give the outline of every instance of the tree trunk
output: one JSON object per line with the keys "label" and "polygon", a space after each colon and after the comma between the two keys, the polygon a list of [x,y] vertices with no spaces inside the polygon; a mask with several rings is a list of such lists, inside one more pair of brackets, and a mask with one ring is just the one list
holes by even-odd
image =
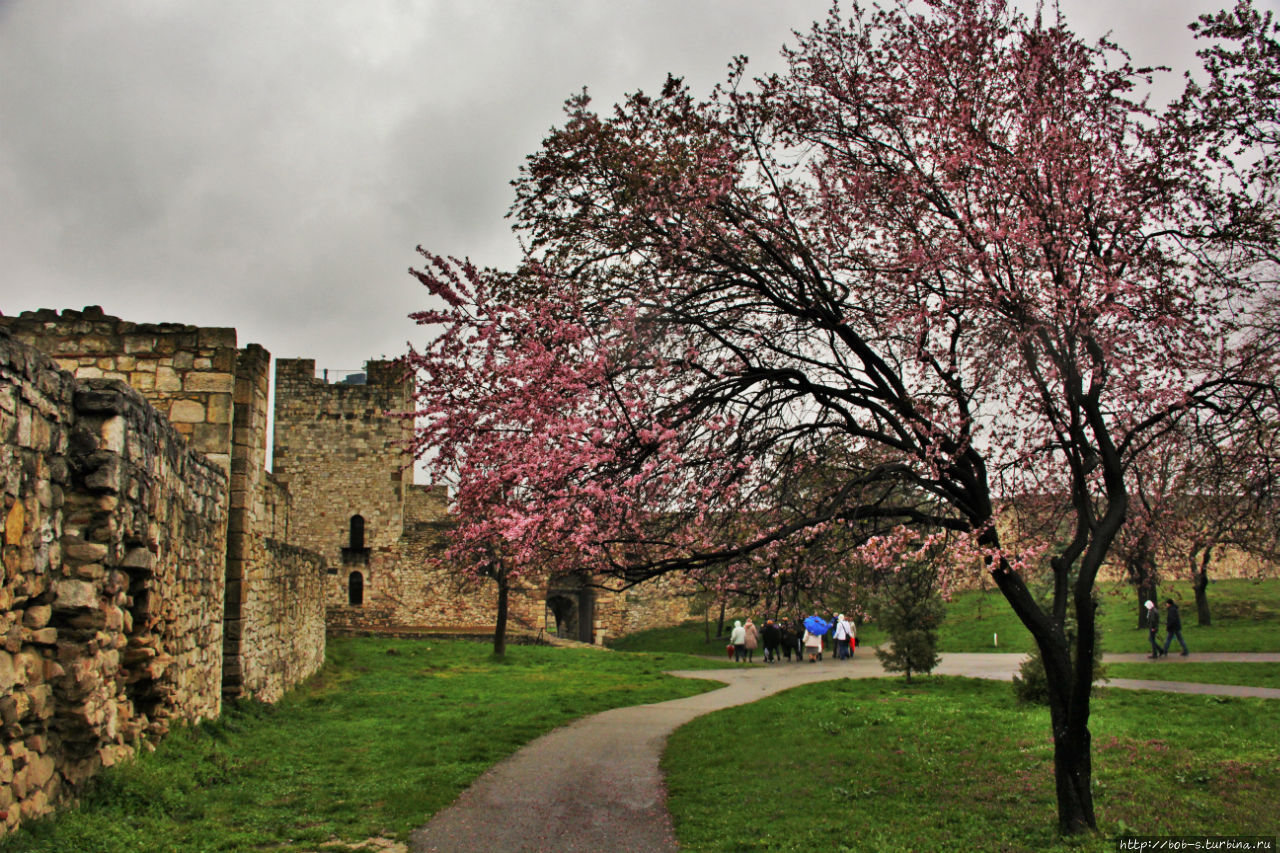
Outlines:
{"label": "tree trunk", "polygon": [[1208,567],[1212,552],[1212,548],[1206,548],[1203,557],[1196,566],[1193,576],[1193,583],[1199,627],[1207,627],[1211,625],[1211,615],[1207,598],[1208,574]]}
{"label": "tree trunk", "polygon": [[494,636],[494,642],[493,655],[500,657],[505,656],[508,613],[509,583],[505,571],[500,570],[497,576],[498,590],[497,615]]}
{"label": "tree trunk", "polygon": [[[994,580],[1038,645],[1045,668],[1054,743],[1054,775],[1060,833],[1065,836],[1097,831],[1091,788],[1091,735],[1088,728],[1089,701],[1092,684],[1092,640],[1094,629],[1094,616],[1091,604],[1081,612],[1079,589],[1076,596],[1078,628],[1077,646],[1078,664],[1074,666],[1064,633],[1036,603],[1020,577],[1004,565],[992,574]],[[1086,601],[1092,586],[1092,572],[1083,590]],[[1087,631],[1089,641],[1083,640]]]}
{"label": "tree trunk", "polygon": [[1130,548],[1124,559],[1126,572],[1129,582],[1135,587],[1137,594],[1136,607],[1137,611],[1136,626],[1141,629],[1146,627],[1146,612],[1145,603],[1148,599],[1159,605],[1156,568],[1149,539],[1144,536]]}
{"label": "tree trunk", "polygon": [[717,637],[724,636],[724,630],[726,607],[726,603],[723,598],[720,603],[720,607],[717,628]]}
{"label": "tree trunk", "polygon": [[1137,628],[1145,629],[1147,616],[1145,602],[1149,600],[1159,604],[1157,578],[1154,563],[1149,552],[1145,548],[1141,548],[1127,560],[1127,573],[1137,592]]}
{"label": "tree trunk", "polygon": [[1087,726],[1074,719],[1068,709],[1071,703],[1051,689],[1050,703],[1051,717],[1054,734],[1054,773],[1057,798],[1059,831],[1064,837],[1097,830],[1091,791],[1091,735]]}

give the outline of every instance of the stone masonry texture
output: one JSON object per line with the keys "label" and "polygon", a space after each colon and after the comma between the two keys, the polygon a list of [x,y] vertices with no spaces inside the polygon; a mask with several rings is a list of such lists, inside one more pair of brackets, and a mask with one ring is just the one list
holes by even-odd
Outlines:
{"label": "stone masonry texture", "polygon": [[0,716],[5,726],[5,752],[0,755],[0,808],[6,828],[67,798],[98,768],[129,754],[138,742],[163,735],[172,719],[197,720],[218,715],[224,694],[273,701],[324,663],[324,560],[288,542],[290,496],[265,469],[270,354],[254,344],[237,350],[235,330],[128,323],[91,308],[84,311],[37,311],[0,319],[4,361],[0,381],[6,525],[0,631]]}
{"label": "stone masonry texture", "polygon": [[171,721],[214,717],[220,712],[221,606],[228,480],[222,467],[190,449],[177,431],[135,392],[121,382],[102,379],[78,381],[44,356],[4,335],[0,337],[0,464],[5,514],[0,620],[0,718],[3,722],[4,752],[0,756],[0,808],[6,828],[43,813],[73,794],[98,769],[131,754],[139,740],[164,734]]}
{"label": "stone masonry texture", "polygon": [[[217,716],[225,696],[273,702],[324,664],[326,633],[491,634],[498,594],[492,581],[464,577],[442,559],[452,519],[444,486],[416,485],[405,447],[411,435],[410,380],[395,362],[370,361],[364,385],[318,380],[312,359],[277,359],[273,436],[267,428],[271,355],[255,343],[239,349],[235,329],[126,322],[92,307],[79,311],[39,310],[0,318],[0,467],[4,505],[3,571],[0,582],[0,833],[69,800],[94,772],[131,755],[140,743],[162,736],[174,720],[196,721]],[[690,590],[676,580],[612,592],[586,571],[570,577],[525,576],[512,585],[508,626],[513,635],[558,634],[591,642],[688,618]],[[268,439],[274,454],[273,472],[266,471]]]}
{"label": "stone masonry texture", "polygon": [[[329,566],[327,625],[330,633],[490,633],[493,629],[498,589],[491,581],[464,577],[441,560],[451,520],[445,487],[413,484],[413,468],[405,453],[411,422],[395,415],[410,408],[410,388],[402,369],[392,362],[368,362],[365,385],[331,384],[317,377],[313,359],[278,360],[276,366],[274,473],[290,494],[290,541],[322,554]],[[573,611],[573,619],[559,624],[561,634],[590,642],[687,619],[690,591],[677,582],[649,583],[621,593],[600,589],[596,577],[578,578],[524,577],[515,582],[509,598],[509,630],[532,636],[557,632],[557,617],[548,605],[550,597]],[[359,541],[353,541],[353,520],[358,517]]]}

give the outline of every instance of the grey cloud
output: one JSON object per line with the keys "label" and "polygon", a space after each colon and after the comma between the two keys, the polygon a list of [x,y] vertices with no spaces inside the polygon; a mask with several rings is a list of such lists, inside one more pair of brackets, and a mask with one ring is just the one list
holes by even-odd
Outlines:
{"label": "grey cloud", "polygon": [[[128,319],[236,326],[242,342],[258,341],[277,355],[315,357],[322,366],[355,367],[367,356],[401,352],[406,339],[422,337],[405,315],[425,304],[425,294],[406,273],[416,245],[505,266],[516,258],[506,213],[517,168],[559,118],[563,100],[586,85],[602,108],[635,89],[657,90],[669,70],[703,93],[721,79],[732,55],[748,54],[757,72],[779,67],[778,48],[828,9],[826,0],[548,0],[542,1],[340,0],[325,3],[162,0],[12,0],[0,3],[0,258],[0,311],[97,304]],[[1183,26],[1210,5],[1181,0],[1136,0],[1107,4],[1063,1],[1070,23],[1091,36],[1111,28],[1140,62],[1186,63],[1190,48]]]}

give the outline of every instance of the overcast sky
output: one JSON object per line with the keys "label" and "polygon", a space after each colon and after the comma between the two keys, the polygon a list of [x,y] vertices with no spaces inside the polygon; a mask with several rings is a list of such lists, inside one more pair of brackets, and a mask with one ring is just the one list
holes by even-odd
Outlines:
{"label": "overcast sky", "polygon": [[[318,367],[357,369],[367,357],[394,356],[425,335],[405,315],[427,304],[425,291],[407,274],[417,243],[485,265],[510,266],[517,254],[505,215],[518,167],[560,117],[563,100],[586,85],[601,107],[636,89],[658,90],[668,72],[685,77],[700,94],[722,79],[731,56],[745,53],[758,73],[779,68],[778,47],[826,11],[829,0],[222,0],[0,0],[0,312],[98,305],[127,320],[236,327],[240,344],[260,343],[278,357],[314,357]],[[1195,57],[1185,24],[1231,0],[1061,0],[1069,24],[1091,38],[1110,30],[1138,63],[1166,63],[1183,70]]]}

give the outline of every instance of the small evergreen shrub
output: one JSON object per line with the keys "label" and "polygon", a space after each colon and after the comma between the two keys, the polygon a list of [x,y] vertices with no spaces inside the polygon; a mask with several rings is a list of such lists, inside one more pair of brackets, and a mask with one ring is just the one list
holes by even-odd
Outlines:
{"label": "small evergreen shrub", "polygon": [[885,670],[891,672],[903,672],[909,683],[913,673],[930,673],[941,659],[937,651],[938,637],[937,630],[945,616],[945,608],[937,586],[937,570],[928,560],[908,562],[881,581],[869,604],[870,615],[888,637],[888,648],[876,648],[876,654]]}
{"label": "small evergreen shrub", "polygon": [[[1042,654],[1038,646],[1033,643],[1029,656],[1021,665],[1018,673],[1013,678],[1013,689],[1015,696],[1020,703],[1048,706],[1049,702],[1049,692]],[[1093,684],[1105,679],[1102,657],[1102,642],[1099,630],[1100,619],[1095,618],[1092,675]],[[1068,609],[1065,621],[1064,630],[1074,666],[1076,661],[1076,642],[1078,627],[1075,609],[1072,604]],[[1095,592],[1092,602],[1096,612],[1099,605]]]}

